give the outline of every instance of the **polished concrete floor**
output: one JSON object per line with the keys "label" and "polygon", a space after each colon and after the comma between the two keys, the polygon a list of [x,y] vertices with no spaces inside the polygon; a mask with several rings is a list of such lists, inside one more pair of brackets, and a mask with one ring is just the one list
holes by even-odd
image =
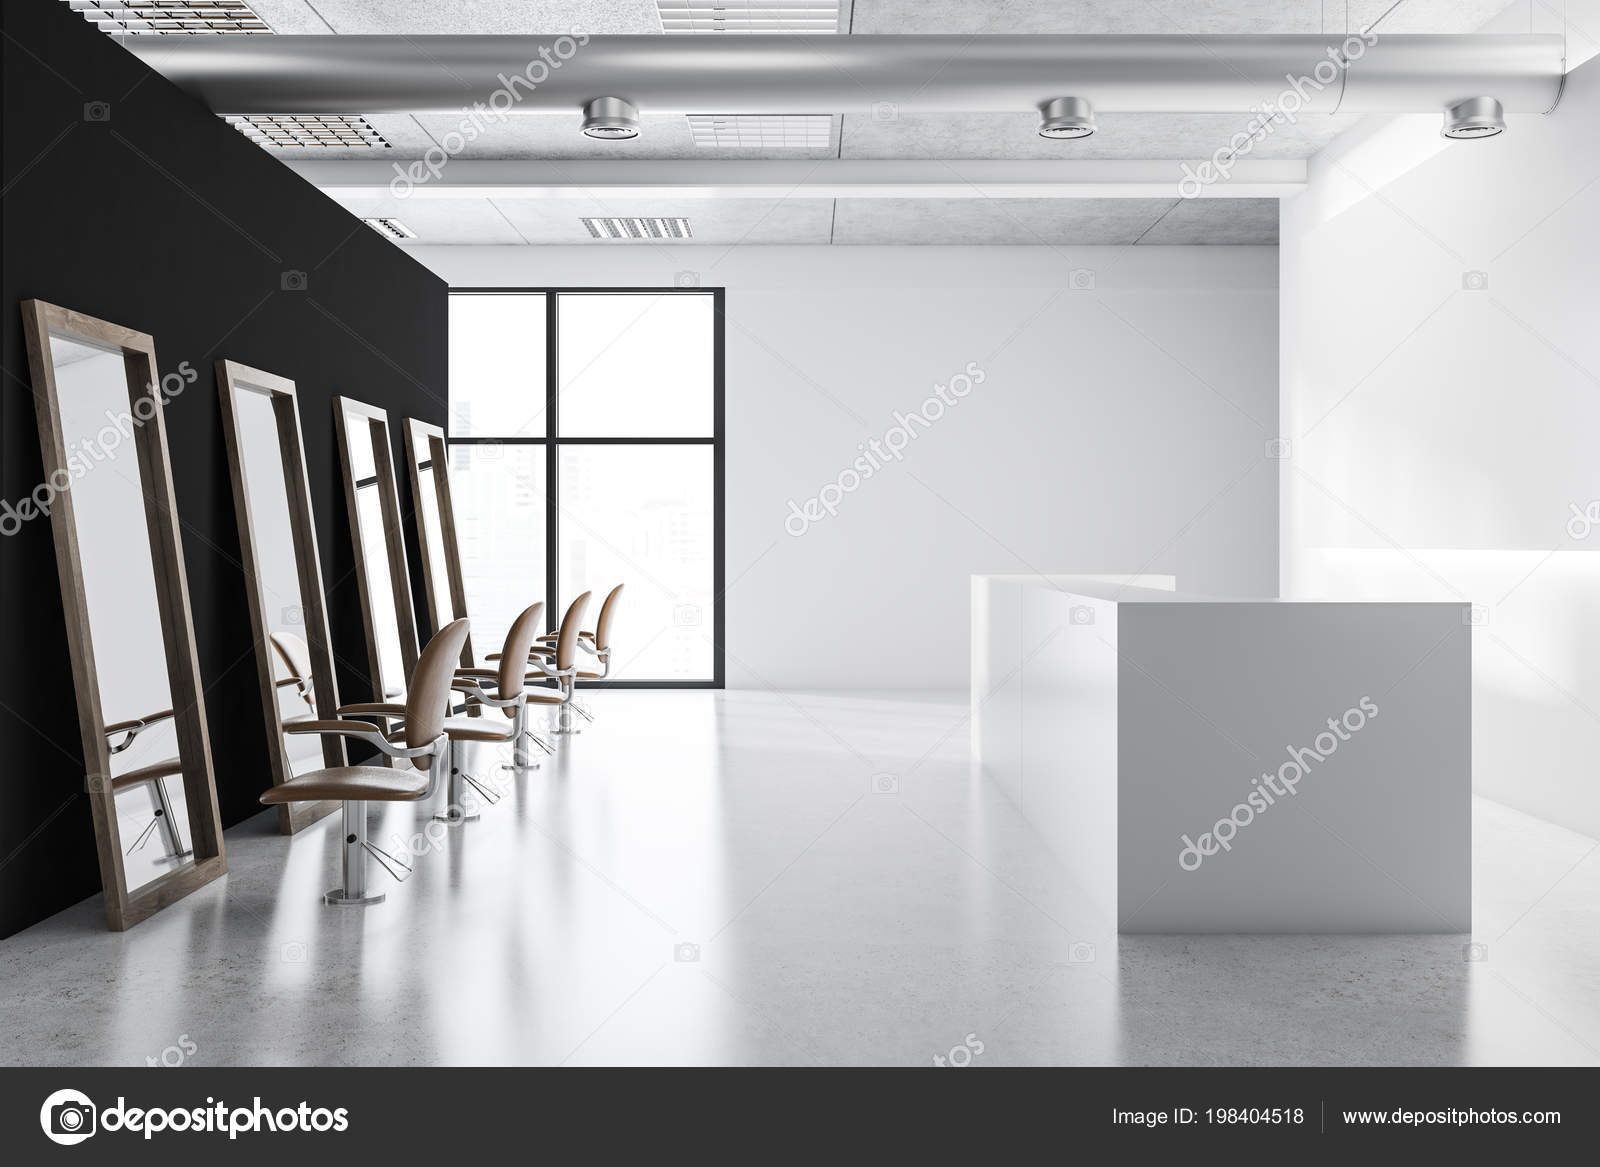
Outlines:
{"label": "polished concrete floor", "polygon": [[[324,908],[319,896],[336,882],[337,819],[282,840],[267,814],[228,832],[229,875],[124,935],[107,933],[95,898],[0,944],[0,1061],[41,1064],[694,1064],[903,1065],[1180,1064],[1600,1064],[1600,851],[1596,842],[1480,800],[1475,806],[1475,935],[1409,937],[1116,937],[1086,913],[1052,860],[1003,796],[970,776],[962,697],[612,691],[592,698],[599,719],[536,773],[511,777],[503,801],[430,842],[404,885],[373,873],[388,902],[369,909]],[[373,816],[373,840],[393,851],[424,829],[427,810],[400,805]]]}

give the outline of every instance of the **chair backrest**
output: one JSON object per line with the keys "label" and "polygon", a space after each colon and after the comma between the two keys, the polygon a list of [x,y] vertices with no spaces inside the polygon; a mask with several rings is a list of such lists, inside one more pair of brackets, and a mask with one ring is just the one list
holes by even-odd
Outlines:
{"label": "chair backrest", "polygon": [[577,597],[569,607],[559,630],[556,653],[556,668],[562,670],[573,668],[575,664],[577,639],[583,614],[592,593],[586,591]]}
{"label": "chair backrest", "polygon": [[[538,633],[538,623],[544,604],[538,602],[526,609],[517,617],[507,635],[498,668],[497,685],[497,696],[502,699],[522,690],[528,669],[530,650]],[[508,708],[505,712],[509,716],[514,715],[514,710]]]}
{"label": "chair backrest", "polygon": [[624,584],[618,584],[607,596],[603,602],[597,619],[594,636],[596,649],[603,651],[610,648],[610,628],[617,601],[624,588]]}
{"label": "chair backrest", "polygon": [[[440,737],[448,713],[450,688],[461,652],[468,633],[469,621],[463,617],[445,626],[428,642],[417,662],[406,704],[405,732],[407,748],[417,748],[428,744]],[[430,758],[418,758],[415,763],[422,768],[427,768]]]}
{"label": "chair backrest", "polygon": [[269,635],[269,640],[278,658],[286,670],[289,677],[298,683],[302,699],[315,711],[313,670],[311,663],[309,647],[303,639],[290,633],[280,631]]}

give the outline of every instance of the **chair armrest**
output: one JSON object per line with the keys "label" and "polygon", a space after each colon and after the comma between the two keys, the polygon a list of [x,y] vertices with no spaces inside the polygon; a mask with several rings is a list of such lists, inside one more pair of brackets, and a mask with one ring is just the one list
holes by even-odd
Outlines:
{"label": "chair armrest", "polygon": [[504,698],[492,696],[476,683],[475,679],[458,677],[451,684],[451,690],[465,693],[483,705],[498,709],[512,708],[523,699],[520,690],[515,695]]}
{"label": "chair armrest", "polygon": [[406,708],[403,704],[389,703],[356,703],[339,707],[336,711],[339,716],[356,715],[379,715],[391,717],[404,717],[406,713]]}
{"label": "chair armrest", "polygon": [[368,742],[388,757],[409,759],[430,755],[434,749],[434,744],[410,749],[401,747],[390,741],[374,727],[364,722],[333,720],[318,720],[287,724],[283,727],[286,734],[305,734],[334,735],[349,737]]}

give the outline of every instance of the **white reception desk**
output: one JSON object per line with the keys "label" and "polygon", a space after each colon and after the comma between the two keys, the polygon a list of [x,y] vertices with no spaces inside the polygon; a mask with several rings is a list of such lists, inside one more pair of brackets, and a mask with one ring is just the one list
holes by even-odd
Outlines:
{"label": "white reception desk", "polygon": [[1394,932],[1463,933],[1471,929],[1471,809],[1470,632],[1467,604],[1232,601],[1176,593],[1170,577],[1121,577],[973,576],[973,748],[984,775],[1006,791],[1096,907],[1126,933]]}

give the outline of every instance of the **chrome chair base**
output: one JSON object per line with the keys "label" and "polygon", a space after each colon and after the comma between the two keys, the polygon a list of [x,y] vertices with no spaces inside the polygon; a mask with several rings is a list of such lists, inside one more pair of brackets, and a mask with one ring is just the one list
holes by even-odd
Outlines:
{"label": "chrome chair base", "polygon": [[458,824],[477,821],[482,817],[477,813],[467,814],[455,807],[445,811],[437,813],[432,816],[433,820],[450,824]]}
{"label": "chrome chair base", "polygon": [[355,895],[347,892],[342,888],[337,888],[325,893],[323,900],[325,905],[363,907],[385,902],[386,894],[382,893]]}

